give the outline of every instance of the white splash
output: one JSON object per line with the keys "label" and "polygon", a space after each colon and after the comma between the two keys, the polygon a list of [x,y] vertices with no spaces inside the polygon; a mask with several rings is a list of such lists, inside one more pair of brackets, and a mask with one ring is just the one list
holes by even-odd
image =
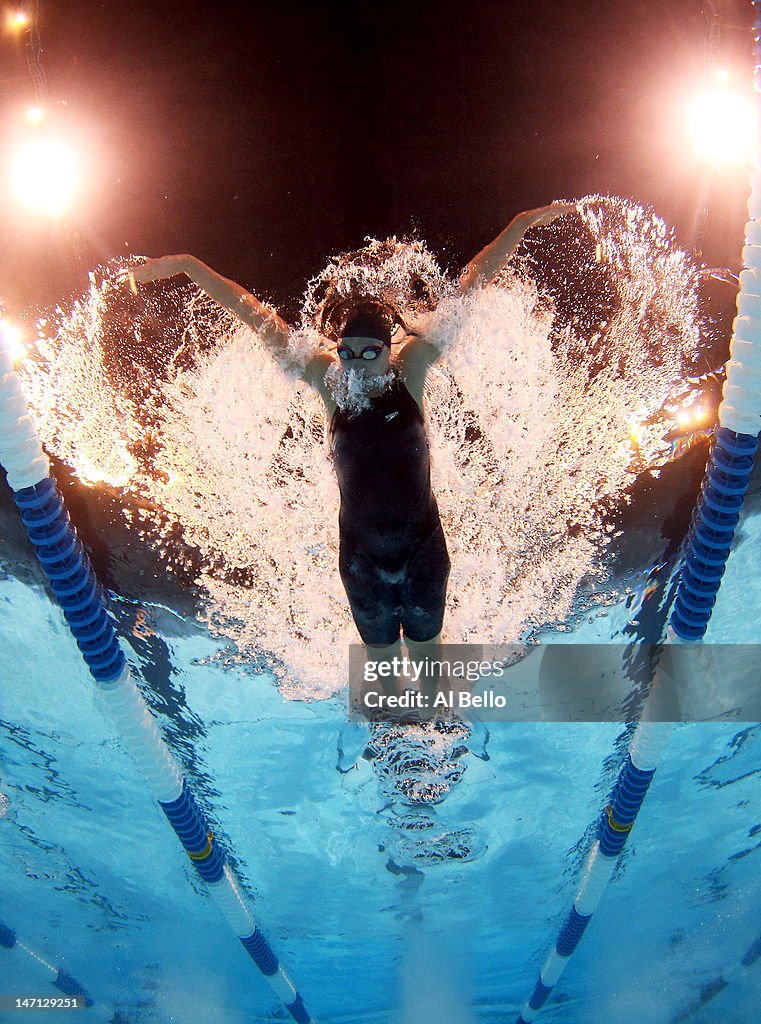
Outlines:
{"label": "white splash", "polygon": [[[361,253],[334,261],[309,287],[301,328],[292,336],[288,363],[302,366],[317,344],[318,297],[331,287],[342,296],[353,282],[402,306],[406,320],[436,344],[443,355],[430,374],[425,396],[434,484],[452,560],[445,637],[448,641],[514,642],[534,626],[567,617],[580,581],[587,575],[604,576],[605,515],[640,469],[667,448],[647,419],[668,400],[698,342],[697,311],[689,264],[657,219],[610,200],[585,200],[586,227],[575,217],[569,230],[595,238],[597,262],[584,272],[600,273],[616,294],[609,313],[589,329],[588,296],[583,296],[586,318],[558,317],[556,304],[521,257],[503,272],[498,285],[461,297],[421,243],[373,242]],[[134,509],[134,497],[155,510],[132,511],[137,544],[145,523],[164,535],[168,560],[181,555],[171,540],[181,525],[184,542],[199,550],[207,616],[215,629],[235,642],[246,657],[258,652],[274,663],[287,696],[316,699],[337,692],[346,684],[349,643],[357,641],[338,573],[338,492],[328,452],[324,411],[317,395],[274,361],[255,331],[236,325],[190,290],[173,309],[176,344],[161,370],[146,370],[148,338],[163,336],[150,322],[150,300],[138,296],[117,345],[131,354],[117,381],[102,348],[116,343],[103,332],[116,291],[109,275],[39,343],[43,358],[28,367],[44,441],[82,476],[126,484],[124,506]],[[344,401],[363,401],[359,389],[336,367]],[[543,228],[548,261],[557,236]]]}
{"label": "white splash", "polygon": [[[38,428],[47,445],[75,470],[78,477],[85,483],[105,482],[116,487],[128,486],[137,470],[137,464],[129,449],[129,443],[140,432],[132,405],[116,388],[110,386],[105,366],[102,333],[107,306],[105,291],[92,283],[87,295],[75,302],[69,314],[58,308],[53,324],[40,323],[41,333],[36,346],[39,360],[29,363],[30,405],[35,409]],[[106,389],[102,399],[96,397]]]}

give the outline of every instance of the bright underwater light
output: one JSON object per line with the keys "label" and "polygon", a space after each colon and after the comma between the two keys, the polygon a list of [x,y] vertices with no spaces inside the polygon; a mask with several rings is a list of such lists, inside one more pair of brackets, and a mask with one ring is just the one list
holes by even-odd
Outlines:
{"label": "bright underwater light", "polygon": [[714,86],[699,94],[692,102],[689,115],[689,128],[694,150],[700,159],[717,165],[736,164],[748,160],[751,154],[755,135],[755,124],[754,111],[750,102],[737,92],[731,89]]}
{"label": "bright underwater light", "polygon": [[40,138],[24,143],[18,150],[11,166],[11,183],[15,196],[28,208],[57,217],[65,213],[71,206],[79,180],[79,163],[73,150],[66,144],[51,138]]}
{"label": "bright underwater light", "polygon": [[27,354],[27,349],[23,342],[21,329],[16,325],[4,319],[0,320],[0,331],[11,355],[12,359],[16,362],[21,361]]}
{"label": "bright underwater light", "polygon": [[45,117],[45,110],[40,106],[35,105],[27,108],[24,115],[26,120],[29,124],[36,125],[41,124]]}
{"label": "bright underwater light", "polygon": [[708,415],[705,409],[701,405],[689,408],[685,408],[678,411],[675,418],[677,426],[681,428],[685,428],[689,426],[696,427],[707,420]]}
{"label": "bright underwater light", "polygon": [[5,17],[6,27],[10,32],[20,32],[26,29],[29,25],[30,18],[24,10],[15,10],[7,12]]}

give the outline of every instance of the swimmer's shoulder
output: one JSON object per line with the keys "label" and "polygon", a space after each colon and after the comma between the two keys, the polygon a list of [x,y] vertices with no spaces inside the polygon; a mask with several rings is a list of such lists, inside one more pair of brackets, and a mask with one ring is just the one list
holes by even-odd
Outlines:
{"label": "swimmer's shoulder", "polygon": [[398,353],[395,361],[398,375],[418,405],[422,408],[424,386],[427,373],[430,367],[440,356],[440,350],[423,334],[416,333],[409,338]]}
{"label": "swimmer's shoulder", "polygon": [[327,372],[334,363],[332,356],[325,352],[318,352],[306,364],[301,375],[302,379],[309,384],[319,393],[325,404],[328,418],[332,418],[337,406],[335,399],[326,379]]}

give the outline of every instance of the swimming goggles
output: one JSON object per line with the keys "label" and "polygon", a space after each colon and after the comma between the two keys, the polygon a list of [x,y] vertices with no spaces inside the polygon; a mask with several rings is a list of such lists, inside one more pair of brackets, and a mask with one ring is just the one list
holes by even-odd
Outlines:
{"label": "swimming goggles", "polygon": [[356,359],[361,359],[369,361],[377,358],[383,352],[384,345],[373,345],[363,348],[358,355],[352,349],[347,346],[338,346],[337,353],[341,360],[347,362]]}

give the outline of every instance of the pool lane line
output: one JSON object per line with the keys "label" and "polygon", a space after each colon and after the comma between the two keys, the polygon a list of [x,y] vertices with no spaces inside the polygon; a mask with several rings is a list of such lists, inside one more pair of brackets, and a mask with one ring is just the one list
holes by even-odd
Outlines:
{"label": "pool lane line", "polygon": [[[679,583],[665,642],[673,644],[702,642],[718,593],[751,474],[761,428],[761,151],[761,0],[752,0],[755,11],[755,73],[757,131],[744,246],[735,320],[719,418],[699,499],[694,511],[678,575]],[[581,886],[531,995],[516,1024],[531,1024],[545,1003],[581,939],[609,881],[641,807],[675,724],[646,720],[657,693],[658,668],[655,681],[609,803],[601,819],[597,839],[588,858]]]}
{"label": "pool lane line", "polygon": [[107,594],[98,582],[86,551],[72,524],[40,443],[13,360],[7,338],[0,321],[0,463],[5,468],[15,503],[70,629],[108,707],[149,786],[196,869],[241,944],[297,1024],[315,1024],[301,996],[256,923],[239,886],[194,797],[131,674],[107,610]]}

